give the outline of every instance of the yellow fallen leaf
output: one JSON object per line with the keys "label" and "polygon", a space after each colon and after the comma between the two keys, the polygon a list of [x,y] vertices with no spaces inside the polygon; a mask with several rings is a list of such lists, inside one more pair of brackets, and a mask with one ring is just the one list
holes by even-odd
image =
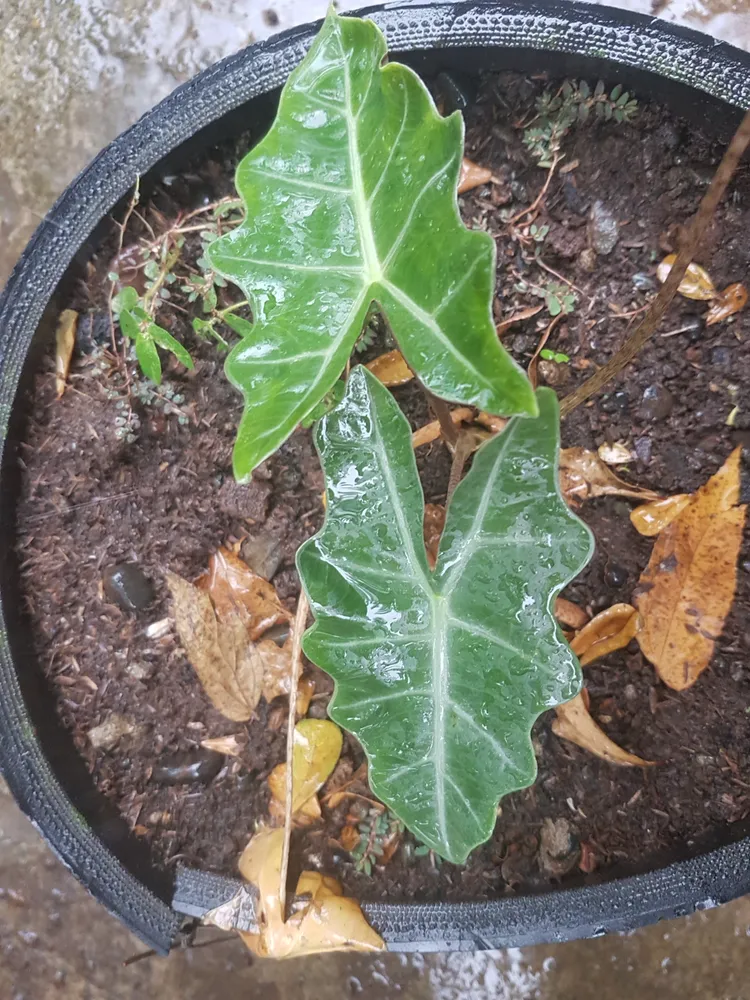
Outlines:
{"label": "yellow fallen leaf", "polygon": [[[435,420],[427,424],[412,433],[412,445],[415,449],[421,446],[432,442],[440,437],[441,430],[439,421]],[[458,424],[471,419],[473,415],[473,409],[466,407],[459,407],[450,412],[453,423]]]}
{"label": "yellow fallen leaf", "polygon": [[716,640],[720,635],[734,598],[737,573],[736,567],[746,514],[746,505],[739,506],[741,445],[733,451],[720,470],[699,489],[692,500],[658,536],[649,562],[639,581],[635,603],[641,613],[643,624],[638,640],[643,653],[655,667],[663,682],[677,691],[692,685],[711,660]]}
{"label": "yellow fallen leaf", "polygon": [[607,495],[616,495],[633,497],[645,500],[655,500],[660,498],[660,494],[652,490],[631,485],[617,477],[601,459],[597,453],[580,447],[560,449],[560,487],[566,501],[573,506],[589,498]]}
{"label": "yellow fallen leaf", "polygon": [[176,630],[184,649],[208,696],[216,708],[232,721],[246,721],[251,718],[260,698],[263,674],[262,659],[254,645],[249,642],[245,620],[236,611],[229,611],[220,622],[207,592],[172,573],[167,571],[166,578],[172,597]]}
{"label": "yellow fallen leaf", "polygon": [[370,362],[366,366],[379,380],[383,384],[388,387],[399,386],[407,383],[414,378],[414,374],[405,361],[400,351],[393,350],[379,356]]}
{"label": "yellow fallen leaf", "polygon": [[292,616],[281,603],[273,584],[253,572],[247,564],[234,553],[222,545],[210,558],[208,571],[195,581],[195,586],[207,591],[220,618],[233,611],[246,617],[250,639],[256,640],[273,625],[291,622]]}
{"label": "yellow fallen leaf", "polygon": [[570,644],[573,651],[578,656],[581,666],[585,666],[610,653],[626,646],[636,635],[640,627],[640,615],[630,604],[620,603],[602,611],[580,629]]}
{"label": "yellow fallen leaf", "polygon": [[[342,732],[334,723],[327,720],[303,719],[295,725],[293,759],[293,783],[292,812],[295,816],[307,806],[306,814],[307,818],[317,818],[321,815],[316,794],[331,774],[340,756],[343,740]],[[286,791],[286,775],[287,765],[286,761],[276,766],[267,779],[272,797],[268,811],[274,819],[283,822]],[[309,800],[314,800],[314,806],[308,806]]]}
{"label": "yellow fallen leaf", "polygon": [[[686,273],[678,287],[678,291],[682,296],[695,300],[708,300],[716,298],[718,294],[712,280],[704,268],[692,261],[688,266]],[[657,278],[664,284],[676,259],[677,254],[668,254],[657,267]]]}
{"label": "yellow fallen leaf", "polygon": [[296,887],[296,896],[305,901],[294,909],[288,920],[284,922],[279,891],[284,832],[282,828],[272,829],[261,828],[253,837],[240,858],[239,867],[243,877],[258,888],[258,917],[260,932],[256,934],[240,932],[240,936],[251,951],[259,957],[284,958],[340,950],[380,951],[386,948],[383,940],[368,924],[357,901],[343,896],[341,886],[335,879],[308,871],[301,874]]}
{"label": "yellow fallen leaf", "polygon": [[575,630],[581,629],[589,622],[589,615],[585,610],[573,602],[559,597],[555,600],[554,611],[554,615],[559,623]]}
{"label": "yellow fallen leaf", "polygon": [[445,523],[446,513],[445,507],[441,505],[425,503],[423,531],[428,564],[433,570],[437,561],[437,557],[440,540]]}
{"label": "yellow fallen leaf", "polygon": [[579,694],[572,700],[556,708],[556,717],[552,723],[552,730],[557,736],[574,743],[610,763],[622,766],[654,766],[654,762],[642,759],[622,749],[608,737],[592,718],[586,706],[583,695]]}
{"label": "yellow fallen leaf", "polygon": [[65,390],[73,352],[79,315],[75,310],[66,309],[61,312],[56,329],[56,372],[55,376],[56,392],[56,398],[60,398]]}
{"label": "yellow fallen leaf", "polygon": [[665,528],[679,515],[692,500],[692,494],[679,494],[638,506],[631,511],[630,518],[632,524],[640,534],[650,537],[658,535]]}
{"label": "yellow fallen leaf", "polygon": [[492,171],[486,168],[480,166],[464,156],[461,165],[458,184],[458,193],[462,194],[491,181],[493,176]]}
{"label": "yellow fallen leaf", "polygon": [[711,306],[706,316],[706,325],[714,325],[743,309],[747,303],[748,294],[744,284],[736,283],[729,286],[721,292]]}

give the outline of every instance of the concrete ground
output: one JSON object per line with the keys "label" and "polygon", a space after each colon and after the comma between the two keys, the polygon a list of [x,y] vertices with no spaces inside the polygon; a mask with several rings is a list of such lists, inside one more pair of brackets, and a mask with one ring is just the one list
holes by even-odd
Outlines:
{"label": "concrete ground", "polygon": [[[659,995],[666,1000],[750,1000],[750,898],[686,919],[662,924],[625,936],[492,953],[419,956],[324,956],[281,963],[251,961],[236,939],[165,959],[147,959],[125,967],[121,963],[144,947],[93,901],[54,858],[0,783],[0,998],[11,1000],[125,1000],[146,996],[172,1000],[291,997],[320,1000],[343,997],[496,1000],[600,1000]],[[215,60],[272,31],[323,15],[326,0],[283,0],[272,5],[270,0],[51,0],[1,0],[0,15],[0,284],[46,209],[75,174],[105,144],[175,86]],[[679,20],[750,48],[750,0],[671,0],[622,0],[621,5]]]}

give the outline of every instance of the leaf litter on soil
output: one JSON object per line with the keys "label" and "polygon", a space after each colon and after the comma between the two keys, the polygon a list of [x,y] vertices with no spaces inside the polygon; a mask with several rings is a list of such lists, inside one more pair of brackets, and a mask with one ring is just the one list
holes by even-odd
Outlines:
{"label": "leaf litter on soil", "polygon": [[634,600],[644,622],[637,637],[643,654],[653,664],[664,683],[677,691],[692,686],[708,665],[734,599],[737,576],[737,562],[746,514],[746,505],[739,505],[741,446],[737,446],[717,473],[708,480],[674,519],[658,536],[648,565],[641,575]]}
{"label": "leaf litter on soil", "polygon": [[[303,719],[295,726],[292,777],[292,807],[293,821],[302,825],[321,816],[320,806],[316,794],[332,773],[341,753],[343,739],[341,731],[331,720]],[[269,807],[270,816],[279,823],[284,821],[287,763],[283,762],[275,767],[267,779],[272,798]]]}

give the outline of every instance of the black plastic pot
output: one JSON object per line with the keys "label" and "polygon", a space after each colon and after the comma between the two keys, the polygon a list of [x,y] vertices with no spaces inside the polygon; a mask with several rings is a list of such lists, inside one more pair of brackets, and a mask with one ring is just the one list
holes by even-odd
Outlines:
{"label": "black plastic pot", "polygon": [[[121,203],[139,177],[194,148],[262,121],[266,124],[271,96],[302,56],[316,29],[312,26],[290,31],[223,61],[180,88],[105,149],[67,189],[29,242],[0,299],[0,425],[4,461],[1,488],[3,544],[0,616],[0,766],[18,802],[62,860],[99,901],[158,952],[167,952],[183,917],[172,909],[173,887],[129,836],[122,822],[106,810],[71,743],[55,721],[53,697],[27,644],[29,626],[17,608],[18,571],[13,559],[14,405],[23,371],[33,365],[32,342],[43,335],[45,310],[53,314],[55,292],[73,263],[95,244],[101,221]],[[505,67],[623,82],[643,96],[655,96],[715,134],[727,135],[750,101],[750,57],[710,38],[648,17],[582,3],[538,3],[451,3],[370,8],[369,12],[386,33],[391,51],[426,75],[451,67],[471,73]],[[729,900],[750,890],[750,838],[643,873],[594,885],[475,904],[367,904],[367,915],[393,949],[480,949],[597,935],[683,914]],[[224,895],[232,885],[214,882],[206,898]]]}

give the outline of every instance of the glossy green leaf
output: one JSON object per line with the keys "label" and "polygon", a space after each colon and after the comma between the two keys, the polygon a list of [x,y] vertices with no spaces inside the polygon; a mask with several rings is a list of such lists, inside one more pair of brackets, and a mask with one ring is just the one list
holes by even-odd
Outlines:
{"label": "glossy green leaf", "polygon": [[300,548],[296,562],[316,619],[302,641],[306,656],[333,676],[337,687],[328,711],[333,719],[358,737],[369,758],[369,779],[373,790],[419,839],[446,859],[459,863],[492,833],[499,798],[532,782],[537,769],[529,732],[538,714],[575,696],[581,683],[578,664],[551,614],[556,595],[589,561],[593,544],[590,532],[561,499],[558,483],[559,422],[556,396],[551,389],[538,389],[539,418],[516,418],[477,452],[471,469],[452,495],[435,571],[429,571],[423,541],[423,498],[407,423],[388,391],[364,368],[354,369],[344,401],[318,425],[317,443],[327,477],[327,514],[323,530]]}
{"label": "glossy green leaf", "polygon": [[151,336],[143,333],[139,333],[135,340],[135,346],[136,356],[143,374],[157,385],[161,384],[162,376],[162,369],[160,360],[157,349]]}
{"label": "glossy green leaf", "polygon": [[535,413],[531,385],[497,341],[491,311],[495,274],[495,246],[488,233],[467,231],[458,214],[456,188],[463,147],[463,125],[460,113],[441,119],[422,81],[409,69],[396,63],[383,64],[387,45],[373,22],[330,14],[302,64],[292,72],[282,94],[278,115],[268,135],[241,161],[235,182],[247,209],[245,222],[205,249],[212,268],[238,284],[252,305],[255,329],[232,350],[225,367],[229,378],[245,395],[245,408],[234,453],[235,474],[240,480],[278,447],[340,377],[373,300],[379,304],[410,366],[435,394],[494,413]]}

